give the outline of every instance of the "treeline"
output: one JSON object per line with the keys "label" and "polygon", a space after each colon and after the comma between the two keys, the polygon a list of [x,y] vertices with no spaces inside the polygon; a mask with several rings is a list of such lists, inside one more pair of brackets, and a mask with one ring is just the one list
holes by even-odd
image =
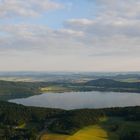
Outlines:
{"label": "treeline", "polygon": [[140,82],[130,83],[126,82],[122,82],[109,79],[98,79],[96,80],[92,80],[85,83],[72,83],[58,82],[60,81],[54,82],[20,82],[0,81],[0,100],[8,100],[18,98],[22,98],[31,96],[42,93],[41,92],[41,88],[50,86],[54,86],[63,87],[61,88],[60,89],[60,92],[64,92],[62,91],[61,90],[62,89],[66,89],[66,91],[105,91],[124,92],[135,92],[140,93]]}
{"label": "treeline", "polygon": [[86,109],[74,110],[66,112],[66,114],[55,120],[50,126],[50,130],[54,132],[60,133],[71,134],[75,133],[75,131],[80,129],[81,128],[89,125],[98,123],[99,122],[101,118],[108,117],[121,117],[127,121],[140,121],[140,107],[129,107],[121,108],[117,107],[117,108],[98,109]]}
{"label": "treeline", "polygon": [[[117,108],[99,109],[88,109],[76,110],[68,111],[65,115],[58,118],[54,121],[53,121],[49,127],[49,130],[51,130],[51,132],[70,135],[75,133],[79,130],[86,126],[92,125],[100,123],[100,120],[104,118],[118,118],[123,119],[119,122],[111,122],[111,123],[106,125],[107,128],[108,126],[108,131],[116,134],[120,140],[140,140],[140,107],[126,107],[124,108]],[[131,122],[131,125],[125,125],[125,122]]]}
{"label": "treeline", "polygon": [[0,81],[0,100],[6,100],[18,98],[22,98],[32,96],[38,94],[42,93],[41,92],[40,89],[42,87],[45,87],[53,84],[55,83],[39,82],[21,82],[5,81]]}
{"label": "treeline", "polygon": [[136,89],[140,89],[140,82],[123,82],[117,81],[110,79],[99,79],[95,80],[92,80],[85,83],[85,85],[90,86],[104,87],[109,88],[130,88],[128,89],[132,88]]}
{"label": "treeline", "polygon": [[38,86],[39,88],[39,85],[35,83],[25,82],[16,82],[4,81],[0,81],[0,99],[3,100],[7,100],[17,98],[19,98],[31,96],[39,93]]}
{"label": "treeline", "polygon": [[99,118],[105,117],[105,112],[101,110],[93,109],[89,110],[91,109],[84,109],[80,110],[75,110],[67,111],[62,115],[58,117],[60,118],[56,118],[53,122],[49,127],[49,128],[52,132],[66,134],[72,134],[76,132],[78,130],[84,127],[90,125],[95,124],[101,119]]}
{"label": "treeline", "polygon": [[6,81],[0,81],[0,100],[8,100],[18,98],[23,98],[39,94],[41,94],[41,90],[40,90],[41,88],[50,86],[55,85],[61,86],[61,85],[65,86],[65,83],[57,82],[22,82]]}
{"label": "treeline", "polygon": [[32,138],[34,140],[34,138],[38,135],[40,131],[44,129],[46,120],[50,118],[56,117],[59,114],[63,112],[63,110],[55,109],[40,108],[34,107],[26,107],[24,106],[11,103],[0,101],[0,139],[5,140],[17,140],[23,139],[23,140],[27,139],[27,140]]}

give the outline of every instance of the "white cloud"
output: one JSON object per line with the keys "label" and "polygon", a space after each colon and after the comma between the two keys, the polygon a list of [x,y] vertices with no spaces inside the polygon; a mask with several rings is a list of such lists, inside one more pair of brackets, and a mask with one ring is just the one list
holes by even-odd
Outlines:
{"label": "white cloud", "polygon": [[[70,19],[65,22],[63,28],[59,29],[52,29],[44,25],[32,25],[26,24],[8,25],[10,24],[0,26],[0,51],[1,53],[0,58],[4,58],[5,58],[5,64],[2,64],[1,67],[8,68],[12,67],[12,66],[8,66],[8,61],[12,61],[9,65],[13,65],[13,69],[15,65],[18,66],[22,63],[21,69],[26,69],[53,70],[91,70],[95,71],[100,70],[115,70],[113,71],[122,70],[140,70],[139,66],[140,62],[139,54],[140,52],[140,11],[140,7],[139,0],[97,0],[98,6],[98,12],[95,18],[91,18]],[[23,6],[25,13],[20,13],[16,11],[14,14],[18,15],[27,16],[31,16],[29,15],[35,16],[50,9],[57,8],[60,6],[55,3],[52,3],[52,6],[48,6],[51,2],[47,0],[43,0],[41,4],[39,0],[29,0],[28,4]],[[5,6],[13,8],[12,9],[12,16],[13,14],[13,9],[20,9],[21,1],[17,4],[17,0],[11,0],[16,3]],[[5,14],[2,13],[2,15],[8,15],[10,8],[5,8]],[[32,4],[34,8],[29,9]],[[1,60],[3,59],[0,59],[0,64],[2,63]],[[31,10],[33,12],[28,12]],[[7,58],[3,57],[6,56]]]}
{"label": "white cloud", "polygon": [[47,55],[62,54],[67,54],[80,53],[84,50],[83,49],[80,51],[81,48],[85,47],[83,43],[79,40],[84,37],[84,33],[80,31],[76,31],[68,29],[63,29],[53,30],[44,25],[34,25],[20,24],[16,25],[4,25],[0,27],[0,29],[5,35],[0,37],[0,51],[14,50],[21,51],[32,51],[44,54],[45,52]]}
{"label": "white cloud", "polygon": [[41,15],[49,10],[53,10],[57,9],[62,8],[62,5],[58,4],[60,3],[53,2],[49,0],[1,0],[0,3],[0,17],[7,17],[5,18],[18,16],[21,17],[21,16],[26,17],[33,17]]}
{"label": "white cloud", "polygon": [[126,19],[120,18],[114,19],[113,17],[108,19],[108,18],[101,17],[93,20],[88,20],[87,18],[87,22],[85,19],[75,19],[69,20],[65,23],[66,27],[71,28],[73,29],[87,32],[88,34],[92,34],[92,35],[101,37],[103,36],[122,35],[134,37],[136,36],[140,36],[140,20],[136,19]]}
{"label": "white cloud", "polygon": [[[126,49],[132,50],[129,52],[135,52],[139,50],[140,42],[139,43],[140,37],[140,1],[138,0],[97,0],[98,8],[98,12],[96,17],[92,19],[80,18],[82,19],[70,19],[64,23],[64,26],[68,28],[76,31],[80,31],[84,32],[85,36],[82,40],[86,45],[86,42],[88,46],[92,46],[94,48],[110,49],[115,51],[114,52],[117,54],[123,50],[123,49],[128,50]],[[124,51],[127,52],[129,51]]]}
{"label": "white cloud", "polygon": [[96,0],[97,4],[99,4],[100,10],[101,8],[101,13],[100,13],[101,15],[110,16],[118,17],[127,18],[139,18],[140,16],[140,1],[138,0]]}
{"label": "white cloud", "polygon": [[87,25],[85,26],[93,25],[95,23],[94,20],[89,20],[91,19],[82,18],[84,19],[71,19],[67,21],[67,24],[71,24],[72,26],[72,24],[76,26],[76,25],[79,26],[83,26]]}

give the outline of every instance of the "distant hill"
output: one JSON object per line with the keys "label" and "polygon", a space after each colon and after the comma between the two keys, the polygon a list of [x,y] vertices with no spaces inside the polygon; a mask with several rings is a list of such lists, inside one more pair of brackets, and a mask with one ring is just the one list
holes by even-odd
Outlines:
{"label": "distant hill", "polygon": [[32,95],[39,94],[39,92],[38,87],[39,87],[36,83],[26,82],[18,82],[4,81],[0,81],[0,100],[6,100],[16,98],[27,97]]}
{"label": "distant hill", "polygon": [[115,86],[120,85],[121,85],[125,83],[121,82],[110,79],[100,78],[102,79],[92,80],[87,82],[86,85],[95,86],[108,86],[117,85]]}
{"label": "distant hill", "polygon": [[85,83],[86,86],[94,86],[98,87],[113,88],[127,88],[140,89],[140,82],[131,83],[127,82],[122,82],[110,79],[99,79],[95,80],[92,80]]}
{"label": "distant hill", "polygon": [[[124,92],[130,92],[134,93],[135,92],[140,93],[140,82],[123,82],[105,78],[103,78],[101,79],[91,80],[85,83],[66,83],[61,81],[53,82],[22,82],[4,81],[0,81],[0,100],[8,100],[18,98],[22,98],[31,96],[35,95],[40,94],[42,93],[41,88],[45,88],[51,86],[49,87],[57,86],[58,89],[60,89],[56,92],[64,92],[64,88],[67,91],[105,91]],[[52,92],[54,91],[52,88]]]}

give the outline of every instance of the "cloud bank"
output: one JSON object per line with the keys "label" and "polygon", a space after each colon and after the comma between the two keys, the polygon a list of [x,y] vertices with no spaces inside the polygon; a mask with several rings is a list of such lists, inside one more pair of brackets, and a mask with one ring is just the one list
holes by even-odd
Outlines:
{"label": "cloud bank", "polygon": [[[8,24],[0,25],[0,46],[1,56],[6,62],[2,65],[3,69],[8,68],[15,69],[11,66],[8,66],[8,57],[13,58],[13,63],[17,68],[21,62],[24,64],[21,68],[27,70],[37,69],[38,70],[56,70],[77,71],[81,70],[86,71],[125,71],[130,70],[135,71],[140,70],[139,66],[140,62],[140,56],[139,58],[140,48],[140,0],[110,0],[96,0],[97,3],[93,2],[89,4],[96,4],[97,9],[96,16],[88,18],[84,17],[67,19],[63,22],[63,27],[56,29],[51,28],[46,25],[32,24],[21,23],[15,24]],[[4,18],[10,16],[35,17],[49,10],[57,10],[62,7],[62,3],[56,3],[55,1],[41,0],[43,1],[35,0],[30,0],[26,1],[20,0],[11,0],[10,2],[7,0],[0,0],[0,17]],[[28,57],[30,59],[29,64],[26,63]],[[95,12],[94,9],[90,9],[91,12]],[[14,60],[18,58],[20,60]],[[1,59],[0,64],[2,63]],[[36,64],[34,60],[37,62]]]}
{"label": "cloud bank", "polygon": [[62,5],[58,3],[53,2],[49,0],[0,0],[0,17],[4,17],[7,18],[11,17],[13,18],[14,16],[25,17],[35,17],[41,15],[41,14],[46,12],[50,10],[54,10],[57,9],[62,8]]}

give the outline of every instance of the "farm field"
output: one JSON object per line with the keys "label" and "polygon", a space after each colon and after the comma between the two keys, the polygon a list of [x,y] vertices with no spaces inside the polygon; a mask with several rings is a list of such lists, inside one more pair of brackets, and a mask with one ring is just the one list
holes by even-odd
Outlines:
{"label": "farm field", "polygon": [[108,140],[108,135],[106,131],[98,125],[93,125],[95,126],[89,126],[84,128],[80,130],[72,136],[63,135],[57,134],[47,134],[43,136],[41,140]]}
{"label": "farm field", "polygon": [[[50,134],[44,134],[41,139],[42,140],[119,140],[119,136],[124,133],[128,133],[137,129],[138,131],[140,128],[139,122],[136,122],[126,121],[121,118],[113,117],[105,121],[101,121],[99,124],[87,126],[82,129],[78,131],[73,135],[72,136],[68,135],[58,134],[54,134],[48,133]],[[114,126],[117,126],[116,131]]]}

